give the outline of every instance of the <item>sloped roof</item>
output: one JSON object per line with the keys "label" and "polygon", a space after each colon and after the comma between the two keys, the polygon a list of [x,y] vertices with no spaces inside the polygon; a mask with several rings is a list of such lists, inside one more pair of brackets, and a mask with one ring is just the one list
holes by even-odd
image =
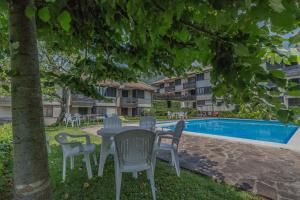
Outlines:
{"label": "sloped roof", "polygon": [[115,81],[107,80],[106,81],[102,81],[99,83],[103,86],[118,88],[129,89],[136,89],[150,91],[154,91],[155,89],[151,86],[145,83],[140,81],[136,82],[132,82],[120,83]]}

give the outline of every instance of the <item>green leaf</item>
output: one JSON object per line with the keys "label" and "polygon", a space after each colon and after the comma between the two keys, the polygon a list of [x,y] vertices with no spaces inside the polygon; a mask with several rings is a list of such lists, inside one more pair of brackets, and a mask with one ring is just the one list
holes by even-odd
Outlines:
{"label": "green leaf", "polygon": [[293,86],[289,88],[288,95],[293,96],[300,96],[300,85],[295,85],[297,86]]}
{"label": "green leaf", "polygon": [[27,5],[25,9],[25,15],[29,18],[33,18],[31,17],[35,16],[36,10],[36,6],[35,8],[34,4],[31,4],[31,3]]}
{"label": "green leaf", "polygon": [[72,21],[70,13],[68,11],[64,11],[57,17],[59,18],[57,18],[61,26],[64,30],[69,31],[70,27],[71,27],[70,25],[71,19]]}
{"label": "green leaf", "polygon": [[282,3],[282,0],[269,0],[269,6],[276,12],[280,13],[285,10],[285,8]]}
{"label": "green leaf", "polygon": [[269,72],[273,75],[271,76],[273,76],[277,78],[281,78],[281,79],[285,78],[285,73],[281,70],[273,70]]}
{"label": "green leaf", "polygon": [[39,17],[42,21],[47,22],[50,20],[50,13],[48,7],[44,7],[40,9],[39,8],[38,15]]}
{"label": "green leaf", "polygon": [[247,46],[246,46],[242,44],[237,44],[233,47],[235,48],[235,53],[239,56],[245,57],[249,55],[249,52]]}

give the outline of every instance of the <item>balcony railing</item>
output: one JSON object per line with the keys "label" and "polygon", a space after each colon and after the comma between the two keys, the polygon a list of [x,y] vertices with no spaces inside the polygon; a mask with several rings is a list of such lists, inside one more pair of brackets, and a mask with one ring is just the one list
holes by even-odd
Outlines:
{"label": "balcony railing", "polygon": [[138,99],[137,98],[129,97],[121,97],[120,102],[121,107],[137,107],[138,103]]}
{"label": "balcony railing", "polygon": [[165,92],[174,92],[175,90],[175,85],[171,85],[173,86],[169,86],[165,87]]}
{"label": "balcony railing", "polygon": [[72,105],[75,106],[86,106],[90,107],[94,105],[95,101],[93,98],[87,97],[83,95],[79,94],[72,94],[72,99],[71,97]]}
{"label": "balcony railing", "polygon": [[192,100],[196,100],[196,95],[175,95],[159,94],[154,94],[153,97],[156,100],[176,100],[181,101]]}
{"label": "balcony railing", "polygon": [[188,82],[183,84],[183,89],[189,89],[196,88],[196,81],[192,81],[194,82]]}

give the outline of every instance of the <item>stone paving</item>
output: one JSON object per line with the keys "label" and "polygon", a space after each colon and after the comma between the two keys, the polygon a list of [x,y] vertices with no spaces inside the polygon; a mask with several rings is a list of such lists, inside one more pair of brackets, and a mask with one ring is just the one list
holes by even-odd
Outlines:
{"label": "stone paving", "polygon": [[[269,199],[288,200],[300,200],[300,153],[295,152],[288,150],[276,148],[260,146],[255,145],[229,141],[200,136],[195,136],[184,134],[181,141],[179,149],[180,165],[185,168],[194,171],[210,176],[218,181],[225,182],[245,190],[253,192]],[[171,157],[167,155],[160,158],[167,159]]]}
{"label": "stone paving", "polygon": [[[210,176],[218,181],[227,183],[248,191],[256,193],[269,199],[280,200],[300,200],[300,153],[278,148],[267,147],[218,139],[201,136],[196,136],[184,134],[182,137],[179,149],[180,165],[184,168]],[[85,130],[89,132],[95,133],[97,129],[93,127]],[[161,159],[167,160],[171,157],[167,155],[161,155]]]}

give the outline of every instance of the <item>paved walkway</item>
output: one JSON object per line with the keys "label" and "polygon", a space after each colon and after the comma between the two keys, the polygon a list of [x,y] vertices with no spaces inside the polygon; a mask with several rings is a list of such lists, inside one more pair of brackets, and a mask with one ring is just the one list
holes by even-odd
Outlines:
{"label": "paved walkway", "polygon": [[[258,194],[270,199],[287,200],[300,200],[300,153],[295,152],[288,150],[276,148],[259,146],[250,144],[240,143],[200,136],[195,136],[184,134],[181,141],[179,150],[180,152],[180,163],[181,167],[207,175],[212,177],[218,181],[221,181]],[[96,132],[96,128],[89,128],[85,130],[94,133]],[[163,159],[170,159],[168,155],[160,157]]]}
{"label": "paved walkway", "polygon": [[180,163],[182,167],[210,176],[219,181],[223,181],[230,184],[238,187],[258,194],[271,199],[285,200],[289,199],[294,200],[300,200],[300,153],[295,152],[288,150],[276,148],[259,146],[248,144],[229,141],[200,136],[184,135],[181,142],[179,150],[180,152]]}

